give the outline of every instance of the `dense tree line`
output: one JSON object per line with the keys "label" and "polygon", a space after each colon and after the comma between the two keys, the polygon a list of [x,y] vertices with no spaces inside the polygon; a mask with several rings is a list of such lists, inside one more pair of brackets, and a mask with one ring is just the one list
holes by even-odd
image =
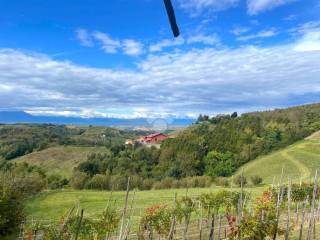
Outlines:
{"label": "dense tree line", "polygon": [[0,125],[0,159],[3,158],[9,160],[25,155],[34,151],[37,151],[45,149],[53,145],[67,145],[90,146],[102,146],[111,147],[119,145],[123,143],[125,139],[137,137],[140,134],[146,134],[146,132],[128,131],[106,127],[95,127],[91,126],[87,127],[73,127],[61,125],[43,124],[22,124],[17,125]]}
{"label": "dense tree line", "polygon": [[240,116],[236,113],[229,115],[221,115],[213,117],[200,115],[196,125],[191,127],[182,133],[175,139],[171,139],[167,141],[162,145],[158,169],[167,176],[180,177],[206,174],[213,177],[222,176],[230,176],[238,167],[251,160],[259,156],[284,147],[304,138],[314,132],[320,130],[320,104],[313,104],[285,109],[244,114]]}
{"label": "dense tree line", "polygon": [[221,176],[226,177],[231,175],[242,165],[251,160],[275,150],[285,147],[303,138],[320,129],[320,105],[316,104],[282,110],[244,114],[239,117],[237,113],[212,117],[200,115],[197,123],[183,131],[174,139],[169,139],[162,143],[161,149],[150,148],[136,144],[132,146],[119,146],[112,148],[105,154],[93,154],[89,156],[87,161],[82,164],[75,170],[86,173],[90,178],[96,174],[120,175],[124,176],[135,175],[147,179],[161,180],[165,178],[179,179],[189,177],[206,175],[214,178]]}

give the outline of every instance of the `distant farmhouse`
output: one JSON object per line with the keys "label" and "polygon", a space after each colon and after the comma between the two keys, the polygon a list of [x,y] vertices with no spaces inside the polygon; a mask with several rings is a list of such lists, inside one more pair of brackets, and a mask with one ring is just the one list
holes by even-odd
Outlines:
{"label": "distant farmhouse", "polygon": [[168,136],[162,133],[156,133],[146,136],[144,136],[139,138],[138,141],[144,144],[158,144],[167,139],[168,138],[169,138]]}
{"label": "distant farmhouse", "polygon": [[161,144],[161,142],[169,138],[173,138],[175,136],[171,136],[161,133],[156,133],[145,136],[142,136],[135,140],[127,139],[125,142],[126,145],[133,144],[135,143],[133,142],[138,142],[144,144],[150,145],[157,144]]}

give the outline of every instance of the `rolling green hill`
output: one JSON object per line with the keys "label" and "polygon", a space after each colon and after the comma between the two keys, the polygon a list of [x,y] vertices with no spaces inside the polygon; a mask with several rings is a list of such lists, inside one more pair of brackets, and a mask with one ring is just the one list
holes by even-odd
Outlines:
{"label": "rolling green hill", "polygon": [[77,166],[82,162],[86,160],[89,153],[98,152],[103,152],[107,151],[105,147],[89,147],[67,146],[58,146],[54,147],[51,147],[47,149],[40,151],[31,153],[13,160],[14,163],[20,163],[25,162],[31,165],[35,165],[39,166],[49,174],[58,173],[66,177],[70,177],[72,173],[73,168]]}
{"label": "rolling green hill", "polygon": [[[284,149],[277,151],[265,156],[260,157],[248,163],[243,166],[244,175],[248,178],[254,175],[262,176],[264,183],[272,183],[274,179],[276,184],[279,182],[283,166],[284,170],[284,181],[287,181],[287,177],[291,177],[294,182],[300,182],[300,178],[304,181],[309,181],[314,176],[316,168],[320,170],[320,131],[303,140],[298,142]],[[239,175],[242,170],[240,168],[235,175]]]}

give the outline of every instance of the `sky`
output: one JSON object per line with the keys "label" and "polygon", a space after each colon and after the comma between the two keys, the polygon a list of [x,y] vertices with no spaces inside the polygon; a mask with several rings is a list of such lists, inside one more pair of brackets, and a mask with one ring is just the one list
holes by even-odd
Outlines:
{"label": "sky", "polygon": [[24,111],[37,115],[134,118],[141,117],[197,117],[200,113],[211,115],[235,112],[244,112],[280,108],[302,104],[320,102],[320,0],[172,0],[181,34],[178,39],[173,37],[162,0],[24,0],[1,0],[0,7],[0,111]]}

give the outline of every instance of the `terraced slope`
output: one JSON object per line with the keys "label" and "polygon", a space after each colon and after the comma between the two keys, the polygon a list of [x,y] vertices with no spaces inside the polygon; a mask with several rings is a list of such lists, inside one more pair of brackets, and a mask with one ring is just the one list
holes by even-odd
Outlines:
{"label": "terraced slope", "polygon": [[88,147],[66,146],[59,146],[55,147],[51,147],[47,149],[38,152],[34,152],[30,154],[20,157],[13,161],[17,163],[25,162],[31,165],[35,165],[39,166],[45,170],[49,173],[58,173],[66,177],[70,177],[72,173],[73,168],[77,166],[82,162],[86,160],[89,153],[96,152],[102,152],[107,150],[103,147]]}
{"label": "terraced slope", "polygon": [[[314,174],[316,169],[320,169],[320,132],[318,132],[309,137],[304,140],[290,146],[282,150],[273,153],[266,156],[261,157],[243,166],[244,174],[247,178],[254,175],[258,175],[262,177],[265,183],[271,183],[274,181],[277,183],[280,179],[282,168],[284,168],[284,178],[286,182],[288,175],[296,182],[300,182],[300,178],[304,181],[308,181],[312,178]],[[239,171],[235,175],[239,175],[241,170],[237,170]]]}

